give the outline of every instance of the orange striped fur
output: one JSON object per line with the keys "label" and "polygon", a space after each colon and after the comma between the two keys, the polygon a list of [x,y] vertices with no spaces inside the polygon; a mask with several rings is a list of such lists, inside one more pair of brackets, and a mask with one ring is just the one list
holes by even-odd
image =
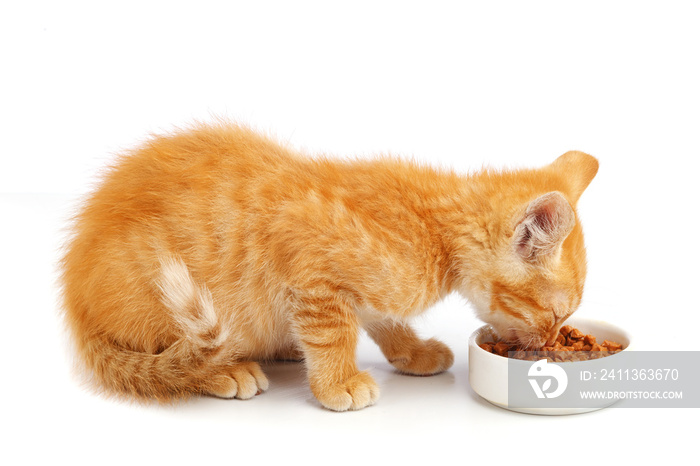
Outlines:
{"label": "orange striped fur", "polygon": [[175,400],[198,394],[244,399],[266,390],[269,384],[257,362],[276,358],[304,359],[312,392],[324,407],[339,411],[361,408],[376,402],[380,390],[369,374],[358,369],[354,358],[359,331],[364,328],[390,361],[402,373],[428,375],[446,370],[453,362],[452,352],[440,341],[419,339],[409,321],[454,290],[470,299],[480,317],[507,338],[536,346],[550,338],[579,304],[586,270],[583,237],[575,211],[576,202],[597,171],[597,160],[585,154],[571,151],[542,169],[487,172],[466,176],[384,156],[371,161],[308,157],[241,126],[199,126],[170,136],[157,137],[119,159],[79,213],[61,265],[65,315],[81,358],[99,385],[114,393],[142,399]]}

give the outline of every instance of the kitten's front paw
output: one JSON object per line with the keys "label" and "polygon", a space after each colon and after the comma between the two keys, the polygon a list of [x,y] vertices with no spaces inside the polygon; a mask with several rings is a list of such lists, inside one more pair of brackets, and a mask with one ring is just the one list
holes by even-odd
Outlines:
{"label": "kitten's front paw", "polygon": [[401,372],[413,375],[419,375],[424,376],[437,374],[443,372],[453,365],[454,357],[452,351],[443,343],[435,339],[423,340],[420,345],[395,356],[388,361]]}
{"label": "kitten's front paw", "polygon": [[337,411],[358,410],[370,405],[374,404],[379,397],[379,387],[367,371],[363,371],[358,373],[342,383],[325,385],[321,383],[312,384],[311,389],[315,396],[321,403],[325,407],[332,410]]}

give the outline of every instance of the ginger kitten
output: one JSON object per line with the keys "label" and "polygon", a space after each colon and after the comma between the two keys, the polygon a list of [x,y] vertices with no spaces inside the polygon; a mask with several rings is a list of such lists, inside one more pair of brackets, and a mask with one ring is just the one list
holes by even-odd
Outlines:
{"label": "ginger kitten", "polygon": [[370,374],[357,369],[355,351],[360,329],[364,328],[393,365],[402,373],[428,375],[443,372],[454,362],[451,350],[437,339],[420,340],[408,322],[454,290],[472,301],[480,318],[493,325],[501,337],[537,348],[554,338],[563,321],[579,306],[586,272],[584,240],[574,207],[598,169],[597,159],[580,152],[568,152],[541,169],[478,173],[468,177],[390,158],[362,161],[309,158],[239,125],[201,126],[170,136],[156,138],[118,160],[77,216],[61,267],[65,315],[80,356],[100,386],[115,394],[167,401],[198,394],[247,399],[269,387],[258,360],[304,359],[312,392],[324,407],[339,411],[362,408],[376,402],[380,391]]}

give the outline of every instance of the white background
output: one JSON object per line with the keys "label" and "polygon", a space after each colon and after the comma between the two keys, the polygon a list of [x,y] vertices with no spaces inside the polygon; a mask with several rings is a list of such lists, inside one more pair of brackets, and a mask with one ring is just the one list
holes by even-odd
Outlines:
{"label": "white background", "polygon": [[451,371],[431,379],[396,375],[373,344],[363,338],[358,354],[361,367],[370,367],[384,392],[377,405],[362,411],[339,414],[322,410],[309,393],[299,364],[267,366],[272,389],[248,402],[203,398],[173,407],[131,405],[102,398],[81,387],[71,372],[71,359],[60,324],[54,266],[66,221],[78,198],[90,190],[99,170],[119,151],[141,142],[148,134],[219,116],[248,123],[308,152],[366,156],[385,151],[468,172],[486,165],[498,167],[540,166],[573,148],[598,156],[601,170],[579,203],[589,250],[589,279],[580,315],[608,320],[631,331],[638,349],[695,350],[700,321],[697,217],[700,110],[700,9],[692,2],[381,2],[95,2],[22,2],[0,5],[0,228],[2,319],[2,424],[7,430],[0,439],[1,464],[26,464],[62,460],[77,464],[214,463],[270,464],[274,462],[430,464],[445,461],[458,464],[539,464],[553,462],[658,463],[696,451],[697,409],[609,409],[579,416],[541,417],[513,413],[488,405],[469,389],[466,339],[479,325],[467,304],[452,296],[418,321],[422,335],[440,337],[452,347],[457,359]]}

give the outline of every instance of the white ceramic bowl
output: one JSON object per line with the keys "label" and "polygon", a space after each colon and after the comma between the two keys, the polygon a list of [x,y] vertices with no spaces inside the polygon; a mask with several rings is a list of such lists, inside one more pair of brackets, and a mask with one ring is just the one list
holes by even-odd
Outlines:
{"label": "white ceramic bowl", "polygon": [[[508,368],[509,358],[488,352],[477,345],[495,339],[491,326],[485,325],[476,330],[471,336],[469,342],[469,377],[470,385],[477,394],[491,403],[502,408],[530,414],[556,415],[575,414],[593,411],[612,405],[609,400],[601,400],[601,404],[594,407],[578,408],[542,408],[516,409],[508,406]],[[591,334],[596,337],[598,341],[608,340],[622,343],[624,352],[630,348],[631,340],[630,335],[619,327],[602,321],[582,318],[572,317],[566,321],[566,325],[571,325],[579,329],[586,334]],[[585,368],[595,371],[596,365],[602,359],[574,362],[561,362],[552,364],[586,364]],[[532,365],[532,361],[510,360],[515,364]],[[612,355],[606,357],[616,357]]]}

